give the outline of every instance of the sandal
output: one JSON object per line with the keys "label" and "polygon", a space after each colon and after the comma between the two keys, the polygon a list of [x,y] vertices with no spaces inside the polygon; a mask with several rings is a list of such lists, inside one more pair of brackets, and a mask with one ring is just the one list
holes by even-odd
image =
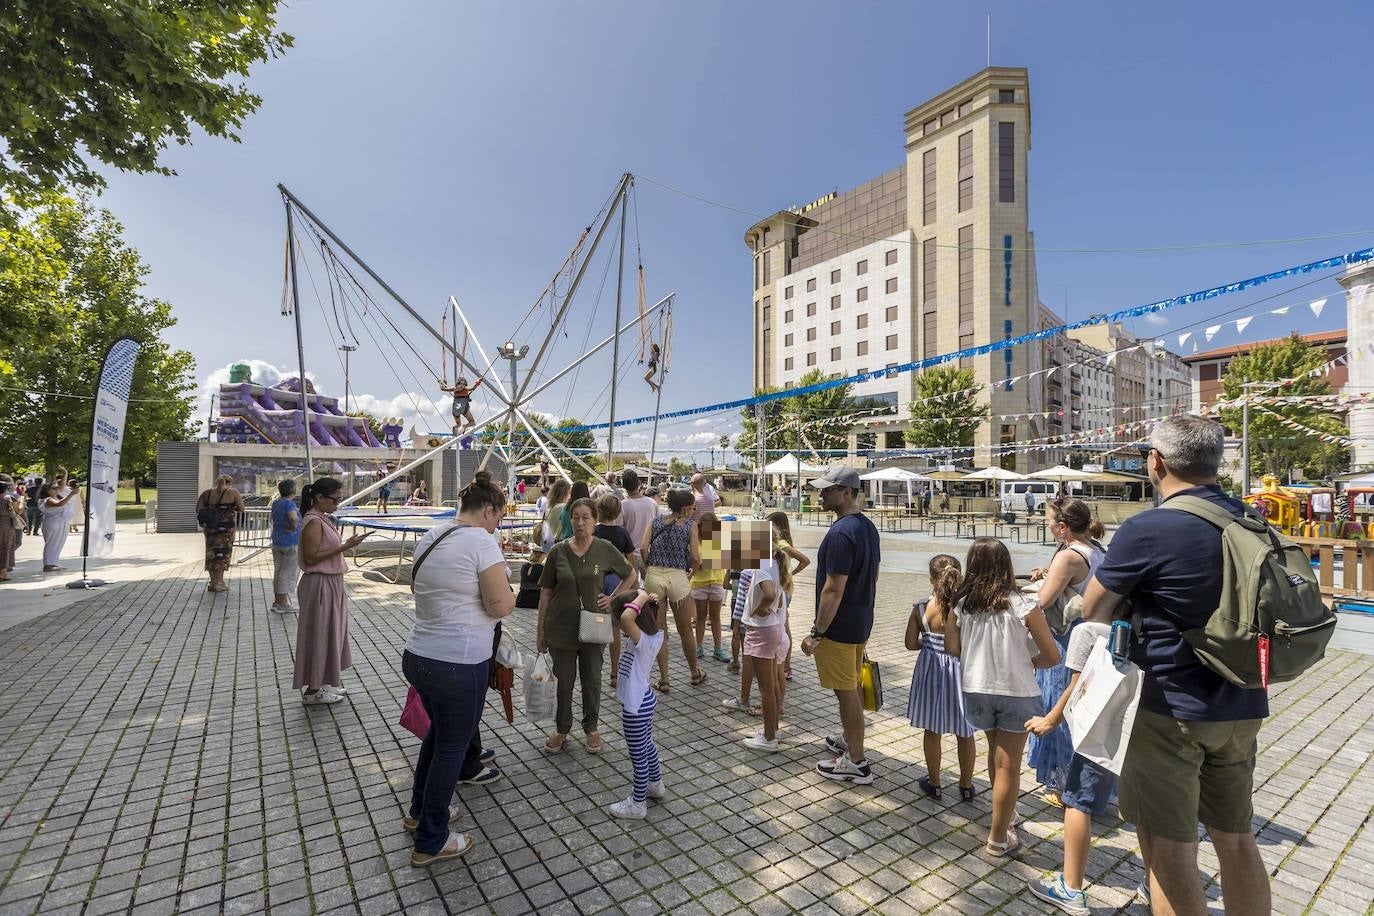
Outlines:
{"label": "sandal", "polygon": [[450,832],[446,842],[439,852],[430,854],[413,851],[411,855],[411,867],[425,867],[440,862],[456,859],[462,856],[471,849],[474,844],[472,838],[469,834],[459,834]]}
{"label": "sandal", "polygon": [[586,734],[585,747],[588,753],[597,754],[601,753],[605,746],[604,740],[596,731]]}
{"label": "sandal", "polygon": [[757,705],[751,705],[748,709],[748,715],[753,717],[760,718],[763,716],[763,711],[761,706]]}
{"label": "sandal", "polygon": [[918,785],[922,792],[929,798],[933,800],[940,800],[942,797],[942,787],[932,783],[928,776],[923,776],[918,779]]}
{"label": "sandal", "polygon": [[740,665],[738,661],[731,661],[727,669],[731,673],[739,673],[740,669]]}
{"label": "sandal", "polygon": [[1021,848],[1021,842],[1014,829],[1009,828],[1006,834],[1005,842],[999,843],[988,841],[985,845],[985,852],[994,857],[1007,857]]}
{"label": "sandal", "polygon": [[707,679],[707,675],[705,671],[699,671],[693,675],[690,682],[693,687],[699,686],[701,684]]}
{"label": "sandal", "polygon": [[653,685],[653,689],[661,693],[666,694],[670,693],[671,691],[669,682],[665,679],[661,679]]}
{"label": "sandal", "polygon": [[[407,815],[402,819],[402,825],[404,830],[409,833],[414,833],[418,828],[418,818]],[[450,808],[449,815],[449,823],[452,824],[457,822],[462,816],[461,808],[456,804]]]}
{"label": "sandal", "polygon": [[[566,750],[568,736],[556,733],[548,738],[543,748],[544,752],[550,754],[560,753]],[[556,745],[554,739],[558,739]]]}
{"label": "sandal", "polygon": [[971,802],[974,800],[976,789],[972,786],[961,786],[959,788],[960,795],[963,802]]}

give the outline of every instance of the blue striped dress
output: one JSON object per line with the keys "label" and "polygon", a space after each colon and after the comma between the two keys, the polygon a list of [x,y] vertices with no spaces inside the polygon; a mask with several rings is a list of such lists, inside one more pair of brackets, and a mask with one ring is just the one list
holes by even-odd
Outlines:
{"label": "blue striped dress", "polygon": [[961,684],[961,668],[959,659],[946,653],[943,634],[926,631],[921,634],[922,647],[914,667],[910,688],[907,714],[912,726],[941,734],[953,734],[959,737],[974,737],[975,731],[966,719]]}

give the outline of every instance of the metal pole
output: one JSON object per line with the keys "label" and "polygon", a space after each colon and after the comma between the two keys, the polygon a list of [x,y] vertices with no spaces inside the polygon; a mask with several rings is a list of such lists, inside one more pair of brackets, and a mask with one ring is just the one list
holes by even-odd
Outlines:
{"label": "metal pole", "polygon": [[305,368],[302,326],[300,315],[292,202],[290,198],[283,201],[286,209],[288,239],[289,269],[291,284],[292,308],[294,316],[299,366],[299,384],[301,396],[301,409],[306,468],[304,479],[309,482],[314,480],[314,471],[308,408],[307,381]]}
{"label": "metal pole", "polygon": [[344,371],[345,369],[345,414],[348,414],[350,410],[350,396],[351,392],[350,369],[350,360],[351,352],[355,352],[358,346],[351,344],[344,344],[339,347],[345,354]]}
{"label": "metal pole", "polygon": [[1250,405],[1250,395],[1248,382],[1242,382],[1243,392],[1242,445],[1242,497],[1249,495],[1251,485],[1250,474],[1249,433]]}
{"label": "metal pole", "polygon": [[[515,410],[512,409],[508,426],[506,459],[507,465],[508,482],[510,489],[512,506],[516,503],[516,468],[514,462],[514,441],[516,421]],[[508,353],[511,390],[516,390],[517,376],[518,351],[512,349]]]}
{"label": "metal pole", "polygon": [[[532,391],[522,395],[519,403],[526,404],[542,393],[575,368],[614,340],[614,336],[608,336]],[[675,299],[676,293],[670,293],[654,305],[647,309],[643,317],[637,316],[629,320],[617,330],[617,334],[622,334],[650,316],[659,309],[669,305]]]}
{"label": "metal pole", "polygon": [[657,436],[659,421],[659,415],[661,411],[661,400],[662,388],[666,380],[667,367],[666,362],[661,368],[658,386],[656,390],[656,401],[654,422],[651,440],[651,449],[649,459],[649,467],[652,483],[652,476],[656,451]]}
{"label": "metal pole", "polygon": [[610,384],[609,424],[607,431],[606,473],[609,475],[612,470],[614,431],[616,411],[619,340],[619,328],[621,321],[622,295],[624,272],[624,262],[626,231],[626,209],[629,195],[622,193],[620,201],[621,215],[619,233],[619,248],[615,316],[613,326],[616,330],[613,343],[612,374]]}

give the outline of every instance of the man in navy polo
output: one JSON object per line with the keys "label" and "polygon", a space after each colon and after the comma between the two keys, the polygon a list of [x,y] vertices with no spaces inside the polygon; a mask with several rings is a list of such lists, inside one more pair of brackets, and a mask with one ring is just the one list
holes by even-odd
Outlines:
{"label": "man in navy polo", "polygon": [[1149,876],[1148,892],[1138,892],[1163,912],[1201,916],[1208,912],[1197,869],[1197,823],[1205,824],[1217,854],[1226,912],[1267,915],[1272,907],[1268,877],[1252,829],[1252,793],[1259,727],[1269,711],[1265,690],[1236,687],[1202,664],[1180,631],[1203,626],[1220,604],[1222,581],[1221,531],[1204,519],[1166,507],[1169,499],[1186,494],[1215,502],[1237,516],[1244,511],[1241,503],[1224,495],[1215,481],[1224,449],[1224,432],[1219,424],[1199,416],[1177,415],[1160,422],[1152,432],[1145,465],[1163,506],[1133,516],[1120,527],[1084,596],[1084,618],[1108,622],[1127,596],[1141,622],[1130,657],[1144,674],[1139,706],[1119,781],[1119,805],[1123,818],[1135,824]]}

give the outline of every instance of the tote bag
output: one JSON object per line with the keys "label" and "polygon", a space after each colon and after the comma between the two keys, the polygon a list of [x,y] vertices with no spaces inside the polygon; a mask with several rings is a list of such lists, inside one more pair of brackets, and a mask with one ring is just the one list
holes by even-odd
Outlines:
{"label": "tote bag", "polygon": [[1138,704],[1143,677],[1140,669],[1131,662],[1112,657],[1105,637],[1099,637],[1065,708],[1065,717],[1076,753],[1119,775],[1129,742]]}

